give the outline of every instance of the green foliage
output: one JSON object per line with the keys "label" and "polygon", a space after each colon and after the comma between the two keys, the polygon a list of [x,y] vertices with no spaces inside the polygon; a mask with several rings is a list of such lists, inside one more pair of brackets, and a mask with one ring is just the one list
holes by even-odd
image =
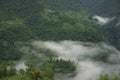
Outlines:
{"label": "green foliage", "polygon": [[26,75],[15,75],[13,76],[7,77],[0,79],[3,80],[33,80],[31,78]]}
{"label": "green foliage", "polygon": [[40,71],[38,70],[30,70],[29,73],[31,79],[34,80],[43,80],[43,78]]}
{"label": "green foliage", "polygon": [[[60,59],[55,59],[57,60],[51,60],[43,64],[43,70],[48,68],[48,70],[50,68],[54,70],[55,72],[60,73],[71,73],[75,71],[76,69],[74,62],[68,61],[66,61],[62,59],[58,60]],[[48,67],[48,66],[49,66],[50,67]]]}
{"label": "green foliage", "polygon": [[[72,6],[71,9],[70,7],[68,12],[66,11],[67,7],[62,11],[57,11],[57,10],[50,7],[47,7],[43,6],[47,3],[42,3],[42,1],[40,0],[21,0],[19,1],[15,0],[9,1],[11,0],[1,0],[0,3],[0,19],[1,17],[0,26],[0,49],[0,55],[1,53],[0,59],[3,60],[8,60],[8,59],[12,60],[19,59],[22,55],[23,53],[20,52],[19,49],[21,45],[23,42],[27,42],[31,40],[37,39],[44,40],[56,40],[54,41],[63,40],[76,40],[93,42],[104,41],[105,39],[103,35],[101,34],[100,34],[99,30],[95,29],[91,24],[92,20],[89,19],[89,14],[86,13],[88,12],[80,8],[78,12],[75,11],[75,12],[71,10]],[[59,3],[58,1],[59,5],[62,5]],[[56,8],[59,9],[59,7]],[[85,23],[88,22],[87,24]]]}
{"label": "green foliage", "polygon": [[32,38],[30,30],[25,27],[23,27],[17,26],[19,27],[15,26],[17,27],[11,27],[7,29],[3,30],[0,31],[0,40],[1,38],[0,42],[1,46],[0,44],[0,52],[1,56],[0,54],[0,60],[9,60],[7,59],[11,60],[9,59],[13,60],[18,59],[20,58],[22,54],[19,50],[19,48],[25,41],[29,41],[30,38]]}
{"label": "green foliage", "polygon": [[[4,61],[17,60],[19,59],[24,55],[27,61],[27,67],[28,65],[30,69],[34,69],[29,72],[25,72],[21,70],[20,74],[16,74],[16,70],[14,67],[10,67],[10,68],[7,72],[6,70],[6,66],[2,65],[0,65],[0,76],[1,80],[36,80],[39,76],[43,77],[44,80],[53,80],[55,73],[59,72],[64,73],[71,73],[75,71],[76,70],[75,65],[73,62],[69,61],[62,60],[62,59],[58,60],[58,59],[54,60],[52,59],[55,55],[48,50],[38,50],[38,51],[32,47],[30,47],[28,51],[25,52],[24,49],[22,51],[21,47],[24,46],[33,40],[52,40],[56,41],[63,40],[71,40],[89,42],[94,42],[107,41],[107,40],[113,44],[117,45],[117,43],[120,43],[119,38],[119,27],[114,30],[118,32],[111,36],[107,36],[114,33],[113,28],[110,28],[109,33],[105,33],[108,29],[105,28],[104,30],[100,28],[96,28],[97,25],[94,24],[94,20],[91,19],[91,14],[89,13],[82,7],[81,2],[77,3],[76,0],[42,0],[0,0],[0,62]],[[112,78],[106,75],[102,75],[99,79],[100,80],[118,80],[118,78],[116,77]],[[31,76],[28,76],[28,73],[32,73],[31,74]],[[36,71],[37,67],[38,71]],[[112,12],[114,12],[113,9]],[[44,5],[49,5],[47,6]],[[113,35],[118,35],[116,36]]]}
{"label": "green foliage", "polygon": [[7,76],[12,76],[17,74],[16,68],[13,66],[9,66],[7,72]]}
{"label": "green foliage", "polygon": [[11,0],[13,1],[5,0],[1,0],[0,3],[1,3],[0,8],[0,12],[1,14],[0,15],[5,16],[5,18],[9,19],[17,17],[21,17],[19,18],[23,17],[23,18],[28,16],[32,16],[31,15],[39,13],[41,11],[42,11],[43,8],[41,7],[43,7],[40,2],[40,0],[24,0],[26,1],[22,0],[18,1],[19,0]]}
{"label": "green foliage", "polygon": [[66,30],[72,30],[73,28],[74,27],[70,24],[65,22],[64,24],[63,22],[63,29]]}
{"label": "green foliage", "polygon": [[7,67],[1,64],[0,65],[0,78],[5,77],[7,74]]}
{"label": "green foliage", "polygon": [[82,9],[82,7],[81,2],[76,3],[76,1],[74,0],[44,0],[43,2],[48,5],[53,9],[60,11],[62,10],[63,11],[71,10],[76,11],[78,11]]}
{"label": "green foliage", "polygon": [[100,75],[99,79],[97,80],[118,80],[120,79],[116,76],[112,76],[112,77],[108,75]]}
{"label": "green foliage", "polygon": [[25,70],[21,69],[20,69],[18,73],[22,75],[26,74],[25,73]]}

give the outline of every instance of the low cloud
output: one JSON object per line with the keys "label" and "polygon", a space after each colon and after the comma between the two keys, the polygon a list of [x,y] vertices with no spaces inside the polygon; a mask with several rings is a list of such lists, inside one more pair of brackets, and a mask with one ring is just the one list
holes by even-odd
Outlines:
{"label": "low cloud", "polygon": [[114,17],[108,18],[110,17],[104,17],[96,15],[92,17],[94,18],[92,19],[97,19],[99,21],[97,23],[101,25],[104,25],[112,21],[113,19],[114,21]]}
{"label": "low cloud", "polygon": [[17,62],[17,63],[15,67],[18,73],[21,69],[25,71],[27,71],[25,70],[29,68],[25,65],[25,61],[21,61]]}
{"label": "low cloud", "polygon": [[[64,76],[64,80],[96,80],[101,73],[115,74],[118,75],[120,74],[120,66],[119,68],[120,64],[120,53],[117,49],[112,46],[108,45],[104,43],[100,43],[96,44],[92,43],[86,43],[75,41],[62,41],[58,42],[48,41],[34,41],[32,44],[38,48],[43,48],[48,49],[59,57],[56,58],[60,59],[61,58],[65,60],[70,60],[75,62],[76,64],[76,69],[77,67],[76,74],[77,72],[76,76],[72,77],[65,77]],[[63,79],[63,78],[59,78],[55,77],[55,80],[59,80]]]}
{"label": "low cloud", "polygon": [[116,25],[116,26],[120,26],[120,21],[119,19]]}

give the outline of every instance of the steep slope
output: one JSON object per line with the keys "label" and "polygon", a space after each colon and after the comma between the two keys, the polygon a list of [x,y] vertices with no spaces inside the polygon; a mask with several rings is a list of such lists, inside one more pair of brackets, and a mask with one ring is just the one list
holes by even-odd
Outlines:
{"label": "steep slope", "polygon": [[94,14],[101,15],[112,15],[119,14],[120,12],[119,7],[120,9],[120,1],[118,0],[44,0],[47,5],[53,5],[54,8],[62,9],[62,10],[66,9],[67,10],[71,10],[69,9],[76,11],[74,10],[79,10],[84,7],[86,9],[90,12]]}
{"label": "steep slope", "polygon": [[120,1],[118,0],[98,0],[100,1],[96,0],[91,0],[93,1],[89,0],[76,0],[76,2],[77,2],[81,1],[82,3],[86,8],[88,10],[93,13],[100,15],[112,15],[119,14],[120,12],[119,7],[120,9]]}
{"label": "steep slope", "polygon": [[[62,40],[75,40],[93,42],[105,41],[104,35],[99,33],[103,33],[101,32],[95,28],[94,28],[92,23],[95,21],[90,19],[89,20],[90,14],[80,6],[78,9],[76,7],[80,5],[76,5],[76,1],[71,0],[69,3],[68,2],[68,0],[64,1],[57,1],[57,3],[53,3],[56,5],[51,5],[52,1],[53,0],[49,1],[50,5],[46,6],[44,6],[48,3],[44,3],[40,1],[42,0],[19,0],[21,1],[15,0],[1,0],[0,3],[1,4],[0,7],[0,39],[1,37],[0,43],[3,45],[0,45],[1,50],[0,53],[1,54],[0,59],[2,60],[15,59],[19,59],[20,55],[23,53],[19,52],[19,47],[24,43],[29,41],[38,39],[39,40],[53,40],[57,41]],[[74,12],[75,7],[77,9]],[[16,57],[12,58],[14,54],[14,56]],[[75,15],[76,16],[71,16],[71,15]],[[19,56],[17,58],[16,54],[17,55]],[[67,2],[69,4],[66,5]],[[72,5],[71,6],[71,7],[68,6]],[[10,54],[9,55],[9,56],[6,55]],[[63,3],[65,4],[61,4],[62,3]],[[58,7],[55,6],[57,5]]]}
{"label": "steep slope", "polygon": [[[37,79],[44,80],[60,80],[58,79],[67,80],[76,80],[80,79],[85,80],[96,80],[101,72],[116,74],[120,74],[119,72],[120,68],[119,69],[120,64],[119,53],[120,53],[117,49],[112,46],[110,46],[111,44],[115,46],[120,50],[120,39],[119,37],[120,33],[119,10],[118,0],[108,0],[95,0],[89,1],[91,0],[0,0],[0,80],[39,80]],[[107,17],[112,16],[114,19],[104,25],[97,24],[98,20],[92,17],[97,14],[100,15]],[[116,77],[111,77],[102,75],[99,80],[107,80],[109,79],[120,80]],[[116,4],[118,7],[110,6]],[[65,77],[69,77],[68,79],[64,79]],[[108,2],[107,6],[104,4]],[[111,43],[109,45],[105,43]],[[17,61],[20,60],[20,63]]]}

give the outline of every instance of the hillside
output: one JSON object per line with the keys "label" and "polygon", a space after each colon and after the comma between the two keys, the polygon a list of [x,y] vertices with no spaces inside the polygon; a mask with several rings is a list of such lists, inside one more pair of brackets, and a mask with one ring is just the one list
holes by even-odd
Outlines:
{"label": "hillside", "polygon": [[[101,1],[93,0],[94,1],[86,0],[0,0],[0,80],[39,80],[37,79],[44,80],[58,80],[59,75],[65,74],[65,80],[71,80],[78,75],[83,74],[80,70],[77,71],[78,67],[84,68],[84,66],[89,68],[94,67],[98,70],[100,68],[93,64],[94,61],[103,69],[99,62],[100,62],[104,65],[107,70],[108,65],[115,64],[114,68],[118,65],[119,59],[114,59],[119,55],[120,45],[120,37],[119,39],[120,31],[120,27],[119,22],[120,14],[119,16],[120,10],[119,11],[120,6],[118,0],[99,0]],[[113,20],[104,25],[97,24],[100,20],[92,18],[96,15],[104,16],[107,20],[109,17],[113,17]],[[109,79],[118,80],[118,78],[113,76],[103,75],[105,74],[101,75],[99,80]],[[91,77],[87,79],[84,77],[80,79],[84,80],[97,79],[99,75],[96,75],[96,77],[92,78]],[[21,64],[26,67],[26,70],[22,69],[16,70],[21,67]],[[90,63],[84,61],[84,57],[86,60],[90,60]],[[90,66],[86,66],[86,63],[90,64]],[[119,68],[116,68],[116,72]],[[19,59],[20,61],[20,67],[19,64]],[[111,47],[114,46],[115,48]],[[83,60],[83,65],[82,63]],[[16,67],[17,64],[17,69]],[[99,72],[95,73],[96,74]]]}
{"label": "hillside", "polygon": [[[38,0],[34,1],[31,0],[21,1],[14,0],[14,1],[5,0],[1,1],[1,7],[0,14],[1,12],[0,19],[1,17],[0,27],[1,35],[0,33],[1,43],[1,54],[2,54],[0,59],[4,60],[3,58],[7,56],[9,53],[9,57],[7,57],[7,59],[11,59],[12,56],[13,58],[13,53],[10,51],[14,51],[14,47],[18,44],[18,46],[20,42],[21,44],[25,41],[36,40],[36,39],[43,40],[65,40],[76,40],[93,42],[104,41],[104,35],[100,34],[101,32],[92,26],[94,21],[90,20],[89,17],[91,16],[87,15],[87,11],[84,15],[84,12],[86,11],[82,10],[76,13],[70,9],[69,12],[63,11],[59,11],[49,12],[50,10],[49,8],[45,7],[43,3]],[[71,14],[74,14],[72,18]],[[8,47],[8,45],[11,46],[13,47]],[[5,48],[7,51],[7,52],[4,50]],[[78,19],[75,18],[78,17]],[[15,51],[16,53],[16,48]],[[61,4],[60,6],[62,6]],[[74,16],[75,15],[77,16]],[[86,24],[87,23],[89,24]],[[6,58],[5,59],[6,61]]]}

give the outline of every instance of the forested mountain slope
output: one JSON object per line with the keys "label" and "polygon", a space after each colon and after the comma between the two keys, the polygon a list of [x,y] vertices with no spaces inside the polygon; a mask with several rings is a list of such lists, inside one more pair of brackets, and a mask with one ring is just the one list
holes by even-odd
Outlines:
{"label": "forested mountain slope", "polygon": [[91,0],[93,1],[89,0],[47,0],[49,1],[45,0],[44,1],[49,5],[50,4],[55,6],[61,9],[63,9],[70,10],[68,9],[76,10],[80,10],[81,8],[81,6],[85,8],[83,9],[86,9],[92,13],[100,15],[112,15],[119,14],[120,12],[119,7],[120,9],[120,1],[118,0],[98,0],[100,1],[96,0]]}
{"label": "forested mountain slope", "polygon": [[88,10],[93,13],[95,13],[99,15],[112,15],[119,14],[120,12],[119,7],[120,9],[120,4],[119,6],[120,2],[119,0],[98,0],[100,1],[96,0],[91,0],[93,1],[89,0],[76,0],[76,2],[77,2],[81,1],[82,3],[86,8]]}
{"label": "forested mountain slope", "polygon": [[[47,8],[45,3],[38,0],[19,0],[21,1],[15,0],[1,0],[0,3],[0,21],[1,19],[0,26],[0,35],[1,41],[0,39],[1,45],[0,44],[1,50],[1,57],[0,59],[4,60],[4,58],[6,59],[12,59],[10,58],[14,55],[12,54],[19,54],[14,47],[20,43],[22,44],[25,41],[29,41],[34,39],[47,40],[74,40],[87,41],[92,42],[105,41],[104,35],[97,29],[92,26],[95,24],[91,24],[95,21],[89,18],[90,16],[85,10],[81,10],[77,13],[71,10],[77,6],[71,7],[72,8],[68,9],[68,7],[64,8],[65,9],[63,12],[60,7],[62,6],[58,1],[58,8],[54,6],[52,6],[56,8],[61,10],[59,11],[50,7],[49,7],[50,5],[49,4]],[[70,6],[71,3],[75,5],[75,3],[74,1],[68,4],[68,6]],[[6,58],[5,57],[8,55],[8,54],[10,55]],[[68,13],[66,10],[68,10],[70,11]],[[8,45],[11,46],[13,47],[8,47]],[[70,15],[75,14],[72,16]],[[65,5],[66,4],[62,5],[65,6]],[[78,19],[75,18],[78,17]],[[53,9],[53,13],[52,11]]]}
{"label": "forested mountain slope", "polygon": [[[61,9],[60,10],[60,11],[63,10],[64,10],[65,13],[69,15],[71,18],[71,16],[75,17],[75,18],[80,20],[82,18],[78,18],[80,14],[81,15],[83,16],[83,13],[84,15],[85,13],[84,18],[85,20],[86,18],[85,16],[87,15],[91,15],[90,14],[86,14],[86,12],[87,10],[87,13],[91,13],[92,16],[93,15],[97,15],[105,17],[112,17],[114,18],[110,23],[105,25],[101,27],[98,24],[97,26],[98,30],[102,30],[101,31],[105,37],[106,37],[108,42],[110,42],[110,43],[118,48],[120,48],[119,44],[120,40],[119,42],[120,38],[119,37],[120,32],[119,34],[120,18],[120,1],[118,0],[92,0],[93,1],[89,0],[59,0],[61,1],[57,0],[53,0],[49,1],[51,2],[47,1],[47,4],[51,6],[52,5],[57,5],[57,10]],[[85,24],[88,24],[89,21],[87,20]],[[73,15],[77,15],[77,17],[73,16]],[[66,10],[68,12],[65,12]],[[83,23],[86,21],[82,22]],[[94,24],[93,22],[92,24]],[[74,13],[75,11],[75,14]],[[78,13],[79,12],[81,13]]]}
{"label": "forested mountain slope", "polygon": [[[120,10],[119,11],[120,6],[119,4],[119,0],[84,0],[0,0],[0,80],[19,80],[17,79],[24,80],[37,80],[38,78],[42,80],[54,80],[54,77],[56,73],[68,74],[68,76],[72,77],[76,75],[76,63],[73,63],[75,62],[69,60],[57,59],[54,50],[53,52],[46,48],[42,48],[46,45],[44,44],[49,44],[49,45],[46,46],[53,45],[49,48],[51,49],[52,47],[57,50],[58,54],[60,50],[56,48],[59,47],[61,51],[62,54],[67,53],[67,51],[64,52],[64,48],[68,50],[69,53],[72,48],[73,48],[73,53],[80,47],[86,50],[87,51],[82,53],[86,53],[88,51],[85,49],[92,49],[93,53],[91,52],[90,54],[94,53],[97,49],[93,48],[93,49],[90,47],[97,47],[97,43],[103,42],[116,47],[113,52],[117,53],[118,53],[117,49],[120,49],[120,37],[119,39],[120,33],[120,14],[119,16]],[[110,52],[112,52],[106,51],[112,48],[110,47],[104,52],[104,51],[100,54],[96,55],[93,57],[88,55],[88,56],[84,55],[84,57],[100,61],[104,63],[107,63],[108,55],[108,53],[113,54]],[[95,15],[99,15],[107,17],[113,17],[113,20],[109,23],[102,26],[96,23],[100,20],[94,19],[93,18],[94,14]],[[27,65],[28,66],[26,71],[22,70],[17,71],[15,68],[16,61],[21,59],[25,60],[25,65]],[[115,79],[106,75],[102,75],[99,80],[109,79],[112,78],[113,80],[117,80],[119,79],[115,77]],[[69,43],[77,45],[77,49],[68,44],[64,45],[66,47],[63,47],[64,42],[64,40],[69,40],[70,42]],[[37,46],[33,44],[35,40],[40,41],[44,41],[42,42],[44,43],[40,42],[40,46]],[[87,42],[87,44],[83,43],[79,43],[79,47],[76,42],[71,42],[74,41]],[[100,46],[100,50],[102,49],[101,48],[106,49],[106,45],[101,47],[101,43]],[[116,60],[115,62],[109,61],[112,63],[116,64],[117,62]],[[51,41],[51,44],[48,42],[43,42],[46,41]],[[94,45],[90,44],[94,42]],[[98,55],[100,55],[99,57],[98,59]],[[99,48],[98,51],[99,53]]]}

